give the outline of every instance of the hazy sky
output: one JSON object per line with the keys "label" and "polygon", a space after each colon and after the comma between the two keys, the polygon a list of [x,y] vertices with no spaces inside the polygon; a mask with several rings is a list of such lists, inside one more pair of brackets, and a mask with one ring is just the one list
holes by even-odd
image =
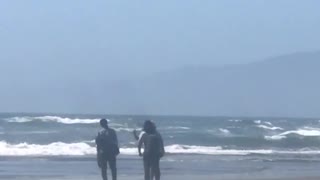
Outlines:
{"label": "hazy sky", "polygon": [[208,64],[215,65],[250,62],[272,56],[300,51],[320,50],[320,10],[320,1],[316,0],[243,0],[239,1],[211,0],[165,0],[157,1],[143,0],[137,1],[131,0],[117,1],[97,0],[93,1],[83,0],[58,0],[52,1],[32,0],[0,1],[0,54],[1,66],[32,66],[32,68],[47,69],[59,67],[108,71],[111,75],[116,72],[123,75],[127,72],[158,71],[168,68],[174,68],[183,66]]}
{"label": "hazy sky", "polygon": [[[114,94],[105,92],[105,88],[98,88],[109,84],[108,80],[129,79],[135,76],[142,76],[150,73],[189,66],[217,66],[226,64],[243,63],[262,60],[267,57],[291,53],[299,51],[309,51],[320,50],[320,1],[316,0],[205,0],[163,0],[159,1],[145,0],[118,0],[114,1],[104,0],[55,0],[51,1],[37,0],[1,0],[0,5],[0,80],[1,84],[0,95],[1,102],[0,111],[57,112],[89,112],[86,108],[91,107],[93,112],[98,112],[95,104],[99,101],[108,101]],[[100,94],[106,94],[110,96],[101,98]]]}

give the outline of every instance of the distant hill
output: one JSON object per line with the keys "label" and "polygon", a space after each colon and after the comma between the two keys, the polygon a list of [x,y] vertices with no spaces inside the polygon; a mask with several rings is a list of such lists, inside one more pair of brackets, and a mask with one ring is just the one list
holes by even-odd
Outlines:
{"label": "distant hill", "polygon": [[[190,67],[168,72],[156,73],[144,78],[109,82],[102,80],[101,76],[84,81],[75,77],[75,81],[69,80],[65,82],[63,78],[56,84],[49,87],[28,89],[28,93],[8,96],[3,98],[12,99],[12,104],[2,105],[2,109],[9,111],[38,112],[96,113],[145,114],[188,115],[215,115],[238,116],[297,116],[320,117],[320,51],[310,53],[299,53],[271,58],[256,63],[218,67]],[[33,99],[36,96],[42,97]]]}
{"label": "distant hill", "polygon": [[109,86],[108,89],[112,89],[113,95],[111,95],[114,111],[129,113],[175,114],[204,115],[212,115],[275,116],[313,116],[320,117],[320,52],[314,53],[300,53],[272,58],[256,63],[241,65],[226,66],[221,68],[207,67],[188,68],[170,72],[156,74],[143,80],[123,82]]}

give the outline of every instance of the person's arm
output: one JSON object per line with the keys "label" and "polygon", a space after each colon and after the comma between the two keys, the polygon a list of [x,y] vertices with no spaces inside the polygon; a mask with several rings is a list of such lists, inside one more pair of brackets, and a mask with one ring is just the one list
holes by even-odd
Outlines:
{"label": "person's arm", "polygon": [[95,139],[96,147],[97,155],[97,159],[98,167],[100,167],[101,168],[102,166],[101,162],[101,158],[99,157],[100,155],[100,142],[101,144],[100,139],[100,135],[99,137],[100,133],[98,133],[97,137]]}
{"label": "person's arm", "polygon": [[160,156],[163,157],[165,153],[165,151],[163,139],[161,135],[159,135],[160,137],[160,149],[161,147],[160,152]]}
{"label": "person's arm", "polygon": [[111,147],[113,147],[112,151],[114,156],[115,155],[116,156],[120,154],[120,151],[118,141],[117,135],[115,130],[113,129],[109,129],[110,134],[111,138],[111,140],[114,146]]}
{"label": "person's arm", "polygon": [[118,146],[118,140],[117,135],[115,130],[113,130],[113,138],[116,145]]}
{"label": "person's arm", "polygon": [[142,156],[141,149],[144,141],[145,135],[144,133],[140,139],[139,138],[138,144],[138,148],[139,156]]}
{"label": "person's arm", "polygon": [[139,138],[139,137],[137,133],[137,132],[136,128],[133,132],[134,139],[135,138],[138,142]]}
{"label": "person's arm", "polygon": [[99,132],[95,139],[96,147],[98,153],[99,151],[101,142],[100,141],[100,134]]}

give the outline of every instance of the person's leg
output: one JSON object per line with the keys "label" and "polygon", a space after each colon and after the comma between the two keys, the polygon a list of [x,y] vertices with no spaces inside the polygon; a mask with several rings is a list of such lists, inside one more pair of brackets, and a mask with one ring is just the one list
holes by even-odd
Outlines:
{"label": "person's leg", "polygon": [[109,159],[109,165],[111,170],[112,176],[112,180],[117,180],[117,172],[116,161],[116,157],[113,157]]}
{"label": "person's leg", "polygon": [[103,160],[101,160],[101,165],[100,169],[101,167],[101,172],[103,180],[107,180],[108,179],[107,176],[107,163],[105,159]]}
{"label": "person's leg", "polygon": [[155,177],[155,180],[160,180],[161,173],[160,170],[160,158],[155,158],[152,163],[152,177]]}
{"label": "person's leg", "polygon": [[150,162],[149,158],[144,158],[146,157],[143,158],[144,166],[145,180],[151,180],[150,175]]}
{"label": "person's leg", "polygon": [[154,180],[155,178],[154,165],[154,159],[152,158],[150,158],[150,172],[151,180]]}

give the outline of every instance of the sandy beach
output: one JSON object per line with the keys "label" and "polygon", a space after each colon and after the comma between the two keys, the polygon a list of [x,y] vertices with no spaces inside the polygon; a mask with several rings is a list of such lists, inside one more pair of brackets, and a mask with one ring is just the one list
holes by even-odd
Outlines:
{"label": "sandy beach", "polygon": [[[256,162],[251,160],[239,161],[233,161],[233,157],[221,156],[217,157],[199,156],[194,156],[194,158],[181,157],[174,161],[169,157],[164,158],[161,163],[162,175],[162,179],[167,180],[320,180],[320,174],[318,171],[319,166],[317,162],[278,162],[274,163],[266,162]],[[96,180],[100,180],[100,172],[93,157],[87,158],[44,158],[17,158],[4,158],[0,159],[0,179],[9,180]],[[123,156],[120,156],[118,160],[118,180],[139,180],[143,179],[143,172],[141,159]],[[199,159],[198,163],[195,163],[194,159]],[[208,159],[208,161],[203,161],[203,159]]]}
{"label": "sandy beach", "polygon": [[[292,178],[294,177],[284,177],[280,178],[274,177],[275,178],[254,177],[240,177],[242,176],[236,177],[224,177],[204,176],[199,175],[195,176],[189,175],[188,176],[182,175],[166,175],[162,176],[162,180],[319,180],[320,176],[316,177],[313,177],[303,176]],[[0,176],[1,179],[6,179],[11,180],[9,179],[20,180],[90,180],[101,180],[101,178],[97,176],[92,176],[74,177],[70,178],[66,177],[16,177],[12,176],[10,177]],[[119,176],[118,179],[121,180],[140,180],[144,178],[141,176]]]}

